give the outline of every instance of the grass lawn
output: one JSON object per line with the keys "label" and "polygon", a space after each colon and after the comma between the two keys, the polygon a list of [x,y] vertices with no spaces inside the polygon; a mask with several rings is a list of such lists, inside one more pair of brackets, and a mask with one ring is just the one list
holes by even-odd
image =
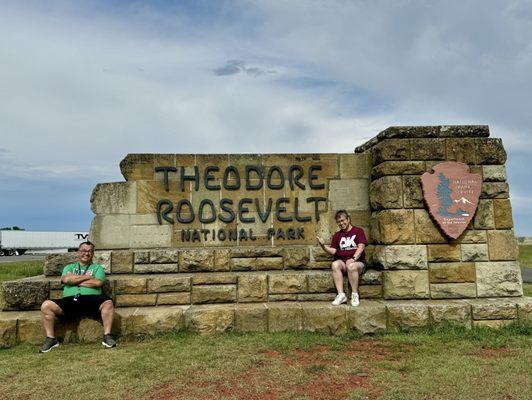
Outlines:
{"label": "grass lawn", "polygon": [[22,345],[0,351],[0,399],[73,399],[353,399],[529,399],[532,385],[532,340],[530,326],[512,326],[499,330],[478,329],[470,330],[452,327],[407,333],[388,334],[371,338],[360,338],[352,336],[334,337],[308,333],[254,334],[245,335],[229,334],[211,337],[203,337],[184,332],[143,341],[120,343],[116,349],[105,350],[94,344],[77,344],[63,345],[44,355],[37,354],[37,346]]}
{"label": "grass lawn", "polygon": [[41,275],[43,272],[43,261],[37,260],[39,261],[19,261],[7,263],[0,263],[0,281],[13,280],[37,275]]}
{"label": "grass lawn", "polygon": [[532,245],[520,245],[519,248],[519,254],[518,259],[520,266],[524,266],[527,267],[532,268]]}

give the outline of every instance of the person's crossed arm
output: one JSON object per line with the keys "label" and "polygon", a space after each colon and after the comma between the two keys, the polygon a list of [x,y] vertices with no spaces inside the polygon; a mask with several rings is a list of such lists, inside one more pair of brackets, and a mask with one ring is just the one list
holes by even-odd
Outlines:
{"label": "person's crossed arm", "polygon": [[104,282],[100,280],[95,278],[91,278],[91,279],[85,281],[80,284],[79,286],[89,287],[94,288],[103,286]]}
{"label": "person's crossed arm", "polygon": [[65,274],[67,275],[62,276],[61,281],[64,284],[68,286],[77,286],[81,284],[81,283],[90,279],[92,278],[90,276],[82,275],[77,275],[70,273]]}
{"label": "person's crossed arm", "polygon": [[62,283],[68,286],[73,286],[96,287],[102,287],[104,282],[100,280],[87,275],[77,275],[69,273],[60,278]]}

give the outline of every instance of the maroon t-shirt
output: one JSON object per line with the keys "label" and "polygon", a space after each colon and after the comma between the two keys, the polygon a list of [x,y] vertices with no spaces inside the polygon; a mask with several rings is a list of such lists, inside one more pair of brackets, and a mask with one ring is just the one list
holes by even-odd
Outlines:
{"label": "maroon t-shirt", "polygon": [[[331,241],[331,247],[337,249],[337,251],[334,256],[334,259],[340,259],[344,261],[353,257],[359,244],[367,245],[367,240],[363,229],[355,226],[353,226],[349,231],[345,232],[341,230],[334,234]],[[358,261],[365,262],[365,252],[363,251],[360,255]]]}

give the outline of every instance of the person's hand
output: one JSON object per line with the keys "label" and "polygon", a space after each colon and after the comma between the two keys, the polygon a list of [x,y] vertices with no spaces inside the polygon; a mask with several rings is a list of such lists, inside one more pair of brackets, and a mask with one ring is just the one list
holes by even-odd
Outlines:
{"label": "person's hand", "polygon": [[320,246],[324,246],[324,241],[321,237],[317,236],[316,238],[318,242],[318,243]]}

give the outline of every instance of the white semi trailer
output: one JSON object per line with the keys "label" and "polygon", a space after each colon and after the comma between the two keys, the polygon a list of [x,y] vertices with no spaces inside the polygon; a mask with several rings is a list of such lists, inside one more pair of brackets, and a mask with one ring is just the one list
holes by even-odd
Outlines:
{"label": "white semi trailer", "polygon": [[88,240],[88,232],[54,232],[34,231],[12,230],[0,230],[0,256],[8,256],[21,255],[28,251],[51,250],[76,250],[81,242]]}

